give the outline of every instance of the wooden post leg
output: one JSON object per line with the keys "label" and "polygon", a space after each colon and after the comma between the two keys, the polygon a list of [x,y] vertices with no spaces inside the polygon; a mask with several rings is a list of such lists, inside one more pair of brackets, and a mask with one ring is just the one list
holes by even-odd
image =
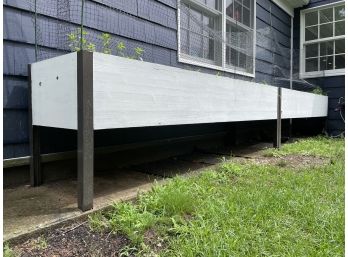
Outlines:
{"label": "wooden post leg", "polygon": [[28,83],[28,108],[29,122],[28,120],[29,126],[29,135],[30,157],[30,182],[31,186],[38,186],[42,184],[41,164],[40,137],[40,127],[33,125],[32,101],[32,94],[31,71],[31,66],[29,63],[28,68],[28,76],[29,74]]}
{"label": "wooden post leg", "polygon": [[41,185],[42,183],[41,165],[40,144],[40,127],[38,126],[31,126],[30,137],[30,148],[31,152],[30,165],[30,184],[35,187]]}
{"label": "wooden post leg", "polygon": [[79,51],[77,56],[78,86],[78,137],[78,208],[85,212],[93,208],[94,184],[93,182],[94,178],[94,138],[93,115],[93,56],[91,52]]}
{"label": "wooden post leg", "polygon": [[78,131],[78,208],[84,211],[89,210],[93,208],[94,183],[93,182],[94,176],[93,172],[94,166],[94,153],[93,134],[93,130],[82,129]]}
{"label": "wooden post leg", "polygon": [[281,146],[281,88],[279,87],[278,86],[277,104],[277,113],[276,130],[276,137],[274,143],[274,147],[279,149]]}

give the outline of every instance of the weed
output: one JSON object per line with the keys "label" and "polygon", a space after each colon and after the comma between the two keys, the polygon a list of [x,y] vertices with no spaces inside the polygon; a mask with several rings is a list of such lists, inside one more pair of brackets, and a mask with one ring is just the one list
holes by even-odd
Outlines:
{"label": "weed", "polygon": [[9,244],[5,243],[7,244],[4,244],[3,249],[3,256],[6,257],[16,257],[16,255],[14,251],[10,248]]}
{"label": "weed", "polygon": [[276,165],[280,167],[286,167],[287,165],[286,161],[282,159],[278,161]]}
{"label": "weed", "polygon": [[88,216],[89,221],[90,229],[94,231],[102,231],[108,227],[107,220],[103,215],[101,212],[97,212]]}
{"label": "weed", "polygon": [[46,249],[48,246],[47,240],[43,237],[39,237],[36,242],[37,249],[42,250]]}

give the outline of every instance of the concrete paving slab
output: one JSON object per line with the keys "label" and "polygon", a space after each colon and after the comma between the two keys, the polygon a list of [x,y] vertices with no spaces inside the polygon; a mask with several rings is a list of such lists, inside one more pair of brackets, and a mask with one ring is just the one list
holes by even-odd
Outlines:
{"label": "concrete paving slab", "polygon": [[[4,241],[42,228],[56,224],[63,221],[83,215],[90,212],[82,213],[77,207],[77,180],[65,180],[47,184],[35,188],[27,186],[23,186],[10,189],[4,189]],[[134,171],[125,170],[114,172],[105,172],[95,177],[95,187],[94,210],[104,208],[116,201],[124,200],[128,200],[136,197],[139,191],[150,189],[154,180],[162,180],[160,178]]]}

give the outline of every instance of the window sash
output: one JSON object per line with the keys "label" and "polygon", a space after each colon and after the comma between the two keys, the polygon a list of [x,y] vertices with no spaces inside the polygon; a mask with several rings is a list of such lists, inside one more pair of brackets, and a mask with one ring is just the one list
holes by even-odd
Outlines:
{"label": "window sash", "polygon": [[[337,19],[336,14],[336,8],[343,7],[344,9],[344,2],[336,2],[336,3],[305,10],[301,11],[301,42],[300,53],[301,57],[300,68],[301,72],[300,77],[309,77],[322,76],[324,72],[324,74],[329,76],[344,73],[344,68],[336,68],[336,58],[342,58],[343,53],[335,53],[336,41],[341,40],[345,40],[345,35],[335,35],[335,27],[338,21],[344,22],[345,18],[341,18]],[[320,50],[320,44],[324,43],[326,42],[333,42],[333,53],[331,54],[321,55]],[[326,24],[332,24],[332,34],[328,37],[320,38],[320,26]],[[316,39],[306,40],[306,29],[318,27],[318,34]],[[332,21],[324,22],[321,23],[320,14],[324,10],[332,10]],[[318,56],[307,57],[307,47],[315,44],[318,48]],[[328,57],[332,58],[332,64],[333,65],[329,64],[329,69],[321,69],[321,60]],[[317,20],[316,24],[312,24],[308,25],[306,18],[311,13],[316,13]],[[314,71],[307,71],[307,62],[317,60],[317,69]]]}
{"label": "window sash", "polygon": [[[246,12],[249,16],[249,21],[250,27],[244,24],[245,18],[241,17],[239,22],[226,14],[226,0],[221,0],[221,11],[217,10],[205,5],[202,0],[182,0],[177,2],[179,2],[178,15],[179,26],[178,37],[179,42],[178,47],[179,61],[193,64],[195,65],[207,67],[206,63],[209,64],[209,69],[213,64],[215,69],[231,72],[254,77],[255,75],[255,44],[256,37],[255,33],[256,17],[256,0],[250,0],[250,6],[244,5],[242,0],[234,0],[235,3],[241,4],[241,9],[245,8]],[[182,33],[181,30],[190,31],[187,33],[195,33],[186,28],[182,27],[181,23],[180,12],[183,4],[190,6],[201,13],[205,13],[209,15],[213,15],[220,18],[218,21],[221,27],[221,40],[210,37],[209,38],[214,40],[215,44],[220,45],[220,51],[213,51],[214,58],[217,62],[204,58],[200,58],[196,56],[190,55],[190,52],[186,50],[188,46],[185,46],[185,54],[182,50],[180,34]],[[246,55],[246,66],[245,70],[239,67],[234,67],[227,63],[226,57],[227,51],[230,46],[227,42],[226,27],[226,23],[231,24],[238,27],[242,30],[252,34],[252,55],[246,53],[246,49],[235,47],[231,47],[238,52],[238,56],[242,54]],[[251,61],[252,63],[253,67],[251,71],[247,66]],[[203,53],[203,57],[209,55]]]}

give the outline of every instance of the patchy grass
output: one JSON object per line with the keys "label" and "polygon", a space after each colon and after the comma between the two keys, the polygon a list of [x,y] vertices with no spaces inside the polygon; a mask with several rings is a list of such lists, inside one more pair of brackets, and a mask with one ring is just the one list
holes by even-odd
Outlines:
{"label": "patchy grass", "polygon": [[287,144],[282,145],[281,149],[267,149],[264,154],[265,156],[274,157],[293,155],[317,156],[322,157],[336,157],[337,154],[342,155],[344,152],[344,139],[334,139],[321,136],[316,137],[303,139],[297,141],[293,143]]}
{"label": "patchy grass", "polygon": [[16,253],[12,250],[8,244],[4,244],[3,249],[3,256],[6,257],[15,257],[16,255]]}
{"label": "patchy grass", "polygon": [[[90,215],[90,225],[93,229],[125,234],[132,242],[122,252],[123,256],[136,254],[140,256],[306,256],[344,256],[344,141],[340,139],[332,139],[321,137],[316,137],[284,145],[281,150],[269,150],[265,153],[272,156],[301,155],[311,155],[331,158],[329,163],[318,167],[303,167],[300,172],[296,172],[280,161],[278,165],[259,165],[251,163],[241,164],[226,162],[215,170],[208,170],[194,177],[185,178],[177,177],[165,185],[156,185],[151,192],[140,195],[136,203],[123,202],[114,205],[111,211]],[[151,243],[147,238],[151,234]]]}

